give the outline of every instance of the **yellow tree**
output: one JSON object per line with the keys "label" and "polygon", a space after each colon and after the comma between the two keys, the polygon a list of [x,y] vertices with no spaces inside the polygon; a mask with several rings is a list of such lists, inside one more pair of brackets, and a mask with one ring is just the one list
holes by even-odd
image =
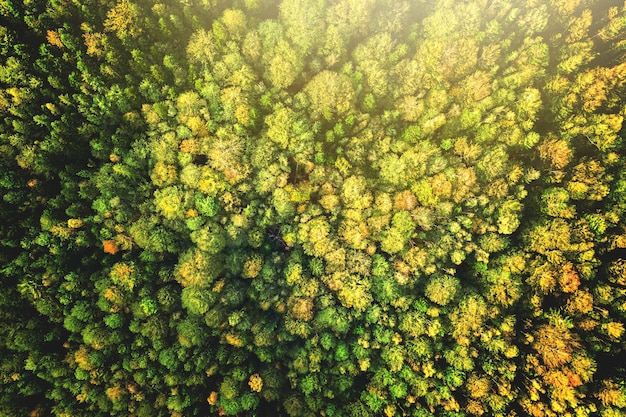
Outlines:
{"label": "yellow tree", "polygon": [[558,324],[545,324],[538,327],[534,334],[534,338],[533,347],[541,357],[544,364],[549,368],[557,368],[570,361],[573,353],[580,345],[574,336],[565,325],[557,323]]}
{"label": "yellow tree", "polygon": [[371,192],[368,189],[365,178],[361,176],[351,176],[345,180],[342,186],[342,198],[345,207],[360,210],[366,209],[370,207],[373,199]]}
{"label": "yellow tree", "polygon": [[129,0],[121,0],[111,9],[107,13],[107,17],[104,23],[105,30],[112,31],[120,38],[122,39],[128,36],[135,38],[142,34],[142,27],[139,21],[141,13],[140,7]]}
{"label": "yellow tree", "polygon": [[178,186],[168,186],[168,187],[161,189],[155,191],[154,196],[155,205],[158,213],[169,220],[183,219],[185,217],[186,209],[188,205],[189,195]]}
{"label": "yellow tree", "polygon": [[323,71],[313,77],[305,87],[304,91],[310,99],[311,109],[317,116],[322,116],[328,120],[335,116],[346,116],[354,107],[356,98],[356,94],[349,78],[345,75],[331,71]]}
{"label": "yellow tree", "polygon": [[465,297],[449,316],[452,327],[452,336],[460,343],[467,343],[469,338],[479,333],[483,324],[487,317],[487,305],[482,297],[475,295]]}
{"label": "yellow tree", "polygon": [[280,13],[279,16],[280,20],[286,29],[286,36],[297,48],[303,54],[308,55],[323,37],[325,27],[324,16],[324,0],[313,1],[285,0],[280,3],[279,9]]}
{"label": "yellow tree", "polygon": [[434,275],[429,281],[425,289],[425,295],[433,302],[444,307],[451,302],[460,288],[460,283],[458,279],[449,275]]}

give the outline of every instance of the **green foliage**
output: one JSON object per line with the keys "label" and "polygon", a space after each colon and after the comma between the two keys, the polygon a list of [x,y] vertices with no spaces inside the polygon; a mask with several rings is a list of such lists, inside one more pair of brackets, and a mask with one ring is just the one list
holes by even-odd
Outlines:
{"label": "green foliage", "polygon": [[106,316],[105,315],[104,321],[108,327],[115,329],[119,328],[123,325],[123,321],[122,317],[118,314],[110,314]]}
{"label": "green foliage", "polygon": [[623,357],[625,294],[624,264],[626,198],[623,133],[626,74],[623,57],[626,8],[619,1],[573,0],[526,1],[260,0],[144,3],[133,0],[68,2],[4,1],[0,7],[0,216],[0,319],[8,325],[0,327],[0,414],[10,416],[244,415],[313,416],[621,415],[624,408],[624,366],[610,359]]}
{"label": "green foliage", "polygon": [[182,305],[188,310],[190,314],[194,314],[201,315],[207,312],[212,305],[213,300],[211,294],[205,290],[193,287],[187,287],[182,290],[181,297]]}
{"label": "green foliage", "polygon": [[204,216],[211,217],[215,216],[219,211],[219,206],[213,197],[209,196],[204,196],[198,192],[195,196],[195,206],[199,213]]}
{"label": "green foliage", "polygon": [[282,219],[287,219],[291,217],[295,214],[295,205],[291,202],[289,193],[285,190],[280,188],[276,188],[273,193],[273,205],[278,215]]}
{"label": "green foliage", "polygon": [[214,223],[207,223],[200,229],[191,233],[190,236],[191,240],[196,244],[199,249],[210,254],[216,254],[223,250],[226,245],[226,238],[222,227]]}
{"label": "green foliage", "polygon": [[140,305],[144,314],[147,316],[150,316],[156,313],[158,310],[157,304],[155,300],[151,298],[147,297],[145,298],[144,298],[140,301]]}

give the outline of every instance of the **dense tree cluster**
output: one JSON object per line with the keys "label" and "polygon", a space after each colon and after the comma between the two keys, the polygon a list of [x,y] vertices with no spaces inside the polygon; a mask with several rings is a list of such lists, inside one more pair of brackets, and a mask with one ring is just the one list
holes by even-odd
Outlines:
{"label": "dense tree cluster", "polygon": [[0,4],[0,216],[0,315],[4,324],[0,329],[0,414],[8,416],[178,416],[207,415],[312,417],[429,416],[620,416],[626,413],[626,172],[623,121],[626,114],[626,6],[618,1],[584,0],[218,0],[149,2],[140,0],[3,0]]}

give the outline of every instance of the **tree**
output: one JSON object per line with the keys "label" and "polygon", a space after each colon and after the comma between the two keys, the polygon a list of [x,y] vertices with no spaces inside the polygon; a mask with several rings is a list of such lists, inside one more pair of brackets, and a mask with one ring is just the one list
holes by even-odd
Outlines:
{"label": "tree", "polygon": [[501,305],[505,307],[509,307],[515,304],[520,298],[522,294],[521,292],[522,288],[520,280],[517,276],[510,274],[510,272],[497,269],[490,269],[485,274],[485,278],[488,284],[487,298],[493,305]]}
{"label": "tree", "polygon": [[370,191],[367,190],[367,185],[364,177],[351,176],[345,180],[342,186],[342,199],[346,208],[353,208],[359,210],[363,210],[369,208],[373,199]]}
{"label": "tree", "polygon": [[478,173],[482,175],[485,182],[489,182],[502,175],[507,167],[508,156],[505,150],[502,146],[497,146],[484,154],[484,155],[476,165],[478,169]]}
{"label": "tree", "polygon": [[104,23],[105,30],[114,31],[119,38],[123,39],[127,36],[135,38],[142,34],[143,29],[138,22],[141,12],[139,6],[129,0],[123,0],[107,12],[107,18]]}
{"label": "tree", "polygon": [[305,253],[311,256],[317,257],[321,257],[330,251],[333,247],[333,241],[329,240],[330,226],[324,218],[318,217],[302,225],[299,229],[298,237],[303,246]]}
{"label": "tree", "polygon": [[375,4],[374,0],[369,0],[361,2],[354,0],[342,0],[335,3],[332,7],[327,10],[326,19],[330,27],[336,27],[338,32],[347,39],[360,35],[368,27]]}
{"label": "tree", "polygon": [[571,198],[577,200],[585,199],[599,201],[603,199],[608,193],[609,189],[603,180],[605,174],[604,168],[598,161],[591,159],[583,158],[580,163],[573,168],[572,173],[572,177],[566,186]]}
{"label": "tree", "polygon": [[197,63],[206,66],[214,61],[219,51],[218,44],[214,37],[213,33],[204,29],[200,29],[193,34],[190,39],[186,51],[189,58],[192,63]]}
{"label": "tree", "polygon": [[570,361],[574,349],[579,346],[576,340],[569,330],[562,325],[544,324],[538,328],[534,335],[533,347],[541,357],[545,365],[549,368],[556,368]]}
{"label": "tree", "polygon": [[236,184],[248,176],[249,172],[249,168],[248,164],[244,162],[242,157],[244,149],[244,144],[242,139],[234,132],[229,129],[219,129],[215,138],[208,138],[202,142],[202,147],[203,153],[208,156],[209,166],[213,169],[222,173],[225,180],[232,184]]}
{"label": "tree", "polygon": [[210,291],[193,286],[183,288],[181,295],[182,306],[188,310],[190,314],[199,315],[205,314],[212,306],[215,300],[216,295]]}
{"label": "tree", "polygon": [[543,141],[538,147],[540,158],[548,163],[551,168],[558,169],[562,169],[568,165],[572,157],[572,151],[566,141],[562,139],[553,138]]}
{"label": "tree", "polygon": [[188,286],[206,288],[218,277],[224,268],[224,260],[216,256],[211,255],[197,248],[190,249],[181,256],[175,270],[175,274],[176,278],[184,288]]}
{"label": "tree", "polygon": [[191,232],[190,236],[192,241],[196,244],[199,249],[211,255],[217,254],[223,250],[226,245],[226,237],[223,228],[219,225],[213,222],[207,222],[203,227],[198,230]]}
{"label": "tree", "polygon": [[541,197],[541,211],[549,216],[567,218],[573,218],[575,214],[575,206],[567,204],[570,200],[569,193],[563,188],[552,187],[544,191]]}
{"label": "tree", "polygon": [[406,164],[405,160],[393,153],[386,153],[381,159],[378,165],[380,166],[380,175],[383,180],[388,183],[395,186],[400,189],[405,188],[409,185],[409,178],[406,178],[410,175],[410,169]]}
{"label": "tree", "polygon": [[355,49],[354,54],[355,60],[358,66],[357,68],[364,74],[369,88],[377,99],[387,96],[391,83],[387,75],[390,74],[388,62],[393,50],[393,46],[391,38],[387,32],[373,37],[361,44]]}
{"label": "tree", "polygon": [[302,2],[295,0],[282,1],[279,7],[280,14],[279,18],[286,28],[286,37],[300,50],[302,54],[307,55],[312,52],[324,33],[325,25],[323,18],[325,2],[324,0],[309,2]]}
{"label": "tree", "polygon": [[460,287],[460,283],[458,279],[452,276],[446,275],[434,275],[429,281],[425,289],[425,294],[427,298],[438,305],[445,306],[453,300]]}
{"label": "tree", "polygon": [[288,192],[284,189],[280,188],[276,188],[273,193],[273,200],[272,198],[273,205],[279,217],[285,220],[292,217],[295,213],[295,206],[291,200]]}
{"label": "tree", "polygon": [[296,115],[294,111],[289,108],[280,106],[273,113],[266,118],[266,124],[268,125],[267,136],[282,149],[288,148],[292,134],[291,128],[292,124],[296,122]]}
{"label": "tree", "polygon": [[347,283],[343,285],[337,294],[338,298],[343,306],[354,309],[358,312],[362,312],[366,310],[373,300],[369,290],[370,285],[368,281],[359,276],[351,276]]}
{"label": "tree", "polygon": [[542,254],[546,254],[553,250],[560,251],[566,250],[570,247],[571,237],[571,230],[569,224],[559,218],[555,218],[550,221],[544,222],[533,227],[528,231],[527,238],[528,245],[531,250]]}
{"label": "tree", "polygon": [[522,209],[522,205],[519,201],[513,200],[506,200],[498,210],[498,219],[497,217],[498,232],[502,234],[512,234],[518,228],[520,224],[519,215]]}
{"label": "tree", "polygon": [[336,116],[341,117],[347,116],[354,105],[356,98],[356,94],[349,78],[345,75],[331,71],[322,71],[313,77],[305,87],[304,91],[309,98],[311,109],[316,115],[321,116],[326,120],[330,120]]}
{"label": "tree", "polygon": [[401,211],[393,215],[391,228],[383,234],[381,241],[381,249],[390,254],[394,254],[403,251],[415,230],[415,224],[408,211]]}
{"label": "tree", "polygon": [[450,321],[453,329],[452,334],[459,343],[477,334],[481,328],[487,316],[487,306],[484,300],[478,296],[475,295],[464,298],[459,305],[450,315]]}
{"label": "tree", "polygon": [[280,40],[268,54],[271,58],[267,60],[265,76],[273,86],[282,89],[289,88],[296,80],[304,66],[303,58],[300,52],[296,50],[285,40]]}
{"label": "tree", "polygon": [[155,191],[155,205],[158,213],[169,220],[183,219],[185,215],[188,197],[188,193],[186,193],[180,188],[176,186],[169,186]]}

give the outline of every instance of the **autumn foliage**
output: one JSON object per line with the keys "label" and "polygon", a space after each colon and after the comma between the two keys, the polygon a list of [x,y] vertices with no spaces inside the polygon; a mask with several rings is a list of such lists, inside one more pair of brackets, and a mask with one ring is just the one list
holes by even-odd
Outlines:
{"label": "autumn foliage", "polygon": [[626,415],[626,149],[624,122],[626,114],[626,7],[619,0],[231,0],[150,2],[133,0],[4,1],[0,7],[0,317],[0,416],[90,416],[465,417],[610,417]]}
{"label": "autumn foliage", "polygon": [[111,240],[107,240],[103,241],[103,249],[105,253],[114,255],[119,251],[119,247],[117,243],[115,241]]}

